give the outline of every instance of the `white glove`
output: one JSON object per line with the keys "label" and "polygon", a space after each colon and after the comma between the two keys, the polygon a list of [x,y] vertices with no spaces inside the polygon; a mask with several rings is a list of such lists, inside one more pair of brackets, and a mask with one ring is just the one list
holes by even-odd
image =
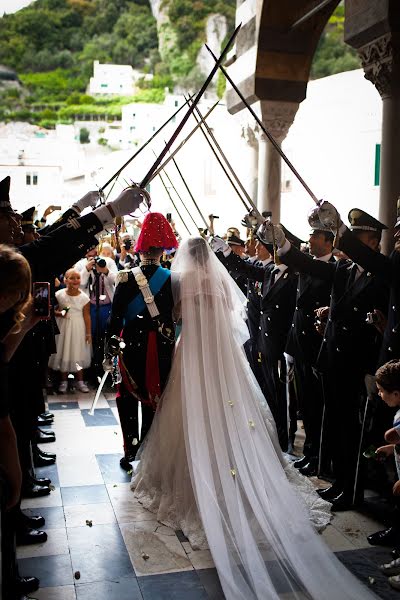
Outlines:
{"label": "white glove", "polygon": [[324,226],[336,232],[341,226],[343,224],[340,215],[334,206],[328,202],[324,201],[321,205],[314,208],[309,215],[308,220],[310,225],[314,228],[318,228],[318,221]]}
{"label": "white glove", "polygon": [[223,256],[228,256],[232,251],[228,244],[221,238],[217,236],[215,236],[211,238],[210,245],[214,253],[221,252],[225,255]]}
{"label": "white glove", "polygon": [[120,195],[115,200],[104,205],[96,209],[94,213],[99,219],[103,225],[111,223],[115,217],[123,216],[133,212],[138,208],[144,200],[149,208],[151,204],[151,200],[147,191],[135,186],[134,188],[128,188],[122,191]]}
{"label": "white glove", "polygon": [[91,191],[83,196],[82,198],[72,205],[72,208],[80,214],[82,210],[88,207],[92,207],[96,205],[99,199],[99,191]]}
{"label": "white glove", "polygon": [[254,227],[263,223],[265,219],[264,218],[258,211],[253,210],[246,214],[242,220],[242,224],[247,227],[250,228]]}
{"label": "white glove", "polygon": [[261,240],[266,244],[273,244],[275,243],[278,248],[282,248],[286,241],[286,237],[282,229],[278,226],[274,225],[269,221],[265,221],[258,229],[257,233]]}

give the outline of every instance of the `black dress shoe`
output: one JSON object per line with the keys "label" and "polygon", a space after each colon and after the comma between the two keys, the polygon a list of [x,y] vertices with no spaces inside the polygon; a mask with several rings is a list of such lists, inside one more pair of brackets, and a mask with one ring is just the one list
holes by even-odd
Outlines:
{"label": "black dress shoe", "polygon": [[391,551],[391,556],[395,559],[400,557],[400,549],[398,546]]}
{"label": "black dress shoe", "polygon": [[54,464],[55,464],[56,460],[55,458],[40,456],[42,455],[38,455],[33,457],[33,462],[35,467],[41,467],[50,466]]}
{"label": "black dress shoe", "polygon": [[42,497],[48,495],[51,491],[49,487],[45,486],[37,485],[32,483],[28,483],[23,485],[21,491],[21,496],[24,498],[33,498]]}
{"label": "black dress shoe", "polygon": [[317,473],[318,468],[318,464],[316,459],[310,459],[308,463],[304,466],[299,469],[299,471],[302,475],[307,476],[315,476]]}
{"label": "black dress shoe", "polygon": [[34,544],[43,543],[47,541],[47,533],[44,531],[33,529],[28,527],[24,527],[26,528],[17,529],[16,534],[16,541],[17,545],[30,545]]}
{"label": "black dress shoe", "polygon": [[360,506],[363,502],[363,496],[356,496],[353,503],[353,497],[345,492],[343,492],[331,500],[332,505],[331,510],[334,512],[343,512],[349,510],[354,510]]}
{"label": "black dress shoe", "polygon": [[45,458],[50,458],[55,460],[56,458],[56,454],[51,452],[47,452],[43,450],[42,450],[37,446],[36,445],[33,449],[34,454],[37,453],[41,456]]}
{"label": "black dress shoe", "polygon": [[37,477],[32,477],[31,480],[35,485],[42,486],[47,486],[47,487],[51,485],[51,479],[46,477],[36,478]]}
{"label": "black dress shoe", "polygon": [[48,411],[46,411],[42,413],[38,416],[40,416],[46,419],[46,418],[48,419],[49,418],[54,419],[54,414]]}
{"label": "black dress shoe", "polygon": [[46,432],[39,429],[35,432],[35,434],[34,438],[36,443],[40,443],[41,444],[46,443],[50,443],[54,442],[56,438],[54,432]]}
{"label": "black dress shoe", "polygon": [[339,495],[341,491],[339,487],[334,484],[326,488],[320,489],[317,490],[317,492],[323,500],[331,501]]}
{"label": "black dress shoe", "polygon": [[44,526],[45,524],[45,519],[43,516],[39,515],[28,515],[22,512],[21,512],[19,517],[18,518],[19,522],[26,526],[27,527],[33,529],[37,529]]}
{"label": "black dress shoe", "polygon": [[29,594],[38,590],[40,583],[39,579],[35,577],[31,577],[27,576],[28,577],[17,577],[15,586],[17,594],[20,595]]}
{"label": "black dress shoe", "polygon": [[53,417],[44,417],[40,415],[37,418],[37,425],[42,426],[44,426],[49,425],[53,423],[54,419]]}
{"label": "black dress shoe", "polygon": [[398,546],[400,541],[400,533],[399,529],[394,527],[390,527],[390,528],[376,532],[372,534],[367,537],[368,542],[372,545],[385,546]]}
{"label": "black dress shoe", "polygon": [[135,459],[135,457],[133,456],[125,456],[120,459],[120,467],[126,471],[128,471],[126,472],[132,471],[132,466],[131,461],[132,463]]}
{"label": "black dress shoe", "polygon": [[300,468],[305,466],[309,461],[310,460],[309,457],[304,456],[304,457],[300,459],[293,462],[293,466],[297,469],[301,469]]}

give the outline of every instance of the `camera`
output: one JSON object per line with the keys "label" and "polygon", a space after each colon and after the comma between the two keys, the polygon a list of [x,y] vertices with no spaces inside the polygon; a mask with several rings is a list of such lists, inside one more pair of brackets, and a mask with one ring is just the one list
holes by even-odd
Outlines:
{"label": "camera", "polygon": [[132,245],[132,241],[128,239],[124,242],[123,246],[125,249],[125,250],[129,251],[131,249]]}
{"label": "camera", "polygon": [[34,282],[32,294],[33,298],[33,308],[34,312],[40,319],[44,319],[46,320],[50,319],[50,284],[47,282]]}
{"label": "camera", "polygon": [[374,312],[369,312],[368,314],[367,312],[366,323],[368,324],[372,324],[377,323],[379,319],[378,315]]}
{"label": "camera", "polygon": [[105,259],[99,256],[95,256],[94,259],[96,265],[101,268],[105,268],[107,264]]}

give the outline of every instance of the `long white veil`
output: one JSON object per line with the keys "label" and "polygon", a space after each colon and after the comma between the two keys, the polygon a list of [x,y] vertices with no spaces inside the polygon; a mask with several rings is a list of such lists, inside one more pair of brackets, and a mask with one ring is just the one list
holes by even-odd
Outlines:
{"label": "long white veil", "polygon": [[307,510],[288,481],[283,468],[285,462],[281,454],[273,421],[241,347],[247,335],[244,320],[244,296],[202,238],[193,238],[182,243],[173,264],[173,286],[176,306],[181,308],[182,330],[180,339],[182,411],[186,450],[192,485],[203,526],[225,595],[228,600],[278,599],[286,592],[291,599],[336,600],[369,600],[377,597],[346,570],[311,526]]}

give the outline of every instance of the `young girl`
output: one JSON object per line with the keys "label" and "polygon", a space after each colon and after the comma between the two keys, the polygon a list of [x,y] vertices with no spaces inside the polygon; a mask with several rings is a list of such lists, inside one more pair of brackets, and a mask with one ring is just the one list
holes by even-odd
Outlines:
{"label": "young girl", "polygon": [[57,323],[60,333],[56,338],[57,353],[50,357],[49,367],[55,370],[61,371],[61,382],[59,388],[60,393],[66,392],[68,373],[73,372],[75,376],[77,390],[86,393],[90,391],[83,380],[83,369],[88,368],[91,362],[91,333],[90,304],[89,297],[79,289],[80,283],[80,273],[72,268],[65,273],[64,280],[66,288],[56,292],[57,305],[55,312]]}

